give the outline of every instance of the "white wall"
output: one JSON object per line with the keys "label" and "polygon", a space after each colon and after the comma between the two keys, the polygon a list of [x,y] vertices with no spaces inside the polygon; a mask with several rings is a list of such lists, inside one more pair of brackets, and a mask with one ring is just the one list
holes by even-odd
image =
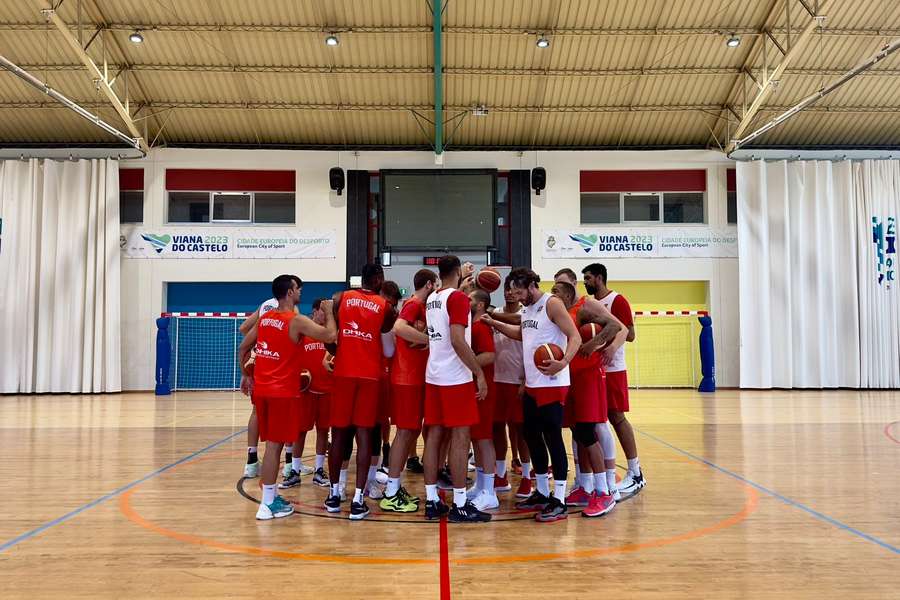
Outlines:
{"label": "white wall", "polygon": [[[328,168],[335,166],[373,171],[385,168],[436,168],[430,152],[344,152],[311,151],[154,149],[146,159],[124,163],[123,168],[141,167],[145,169],[144,226],[153,227],[164,225],[166,168],[285,169],[297,171],[297,227],[337,230],[338,254],[334,260],[160,260],[122,259],[123,390],[153,389],[155,360],[155,320],[164,309],[165,282],[185,281],[268,281],[281,272],[294,272],[308,281],[345,281],[346,196],[338,197],[328,186]],[[580,217],[579,171],[593,169],[708,169],[707,219],[710,226],[726,226],[725,170],[731,163],[721,153],[706,151],[615,152],[531,152],[446,152],[443,168],[469,168],[528,169],[539,165],[547,168],[547,189],[539,196],[532,196],[532,267],[546,279],[564,265],[577,270],[589,260],[547,260],[540,258],[540,230],[579,226]],[[704,280],[709,282],[709,303],[714,322],[719,386],[738,386],[738,332],[737,259],[619,259],[605,260],[613,280]]]}

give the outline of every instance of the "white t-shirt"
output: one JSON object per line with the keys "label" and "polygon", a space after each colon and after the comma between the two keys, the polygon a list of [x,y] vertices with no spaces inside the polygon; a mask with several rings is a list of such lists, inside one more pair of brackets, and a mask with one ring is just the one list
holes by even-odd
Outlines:
{"label": "white t-shirt", "polygon": [[526,387],[533,388],[570,386],[570,375],[568,365],[554,376],[548,376],[540,372],[534,364],[533,356],[538,347],[544,344],[556,344],[565,351],[568,343],[568,338],[563,332],[550,318],[547,314],[546,307],[551,295],[544,293],[537,302],[524,308],[522,316],[522,332],[524,357],[528,360],[523,360],[525,371]]}
{"label": "white t-shirt", "polygon": [[426,370],[426,383],[435,385],[448,386],[464,384],[473,380],[473,374],[458,356],[452,345],[450,334],[451,321],[448,309],[448,298],[455,293],[461,294],[465,300],[467,320],[465,332],[466,343],[471,344],[471,313],[468,309],[469,301],[465,294],[453,288],[433,292],[426,300],[426,313],[427,331],[429,338],[429,353]]}
{"label": "white t-shirt", "polygon": [[[525,379],[522,342],[508,337],[499,332],[494,332],[495,353],[494,372],[494,381],[498,383],[513,384],[517,385],[523,383]],[[520,308],[517,313],[521,315],[525,310]],[[503,313],[502,307],[494,312]]]}

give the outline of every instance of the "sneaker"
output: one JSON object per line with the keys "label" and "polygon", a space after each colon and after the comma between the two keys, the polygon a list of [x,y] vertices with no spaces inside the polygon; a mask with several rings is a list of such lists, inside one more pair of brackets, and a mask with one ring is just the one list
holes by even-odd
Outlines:
{"label": "sneaker", "polygon": [[616,504],[615,501],[611,495],[599,495],[595,492],[591,494],[590,501],[586,509],[582,512],[582,516],[588,518],[600,517],[612,511]]}
{"label": "sneaker", "polygon": [[491,520],[492,516],[480,510],[471,502],[467,501],[464,506],[460,507],[454,504],[451,508],[448,517],[448,521],[456,523],[474,523],[487,522]]}
{"label": "sneaker", "polygon": [[479,511],[484,511],[498,509],[500,505],[496,494],[490,494],[483,490],[472,503]]}
{"label": "sneaker", "polygon": [[617,491],[619,491],[623,499],[627,499],[632,497],[641,491],[645,487],[646,483],[642,473],[636,475],[629,471],[623,480],[617,484]]}
{"label": "sneaker", "polygon": [[385,497],[384,492],[384,486],[376,482],[372,482],[367,488],[365,492],[365,496],[370,498],[374,500],[379,500]]}
{"label": "sneaker", "polygon": [[382,467],[376,470],[376,481],[380,484],[386,484],[388,480],[389,476],[387,469]]}
{"label": "sneaker", "polygon": [[516,509],[522,511],[542,511],[551,501],[552,499],[535,490],[526,500],[516,503]]}
{"label": "sneaker", "polygon": [[283,477],[284,479],[288,479],[293,471],[291,462],[288,462],[284,464],[283,469]]}
{"label": "sneaker", "polygon": [[614,488],[614,491],[610,492],[613,498],[616,502],[619,502],[623,500],[622,496],[620,492],[617,488]]}
{"label": "sneaker", "polygon": [[315,472],[313,479],[313,484],[317,486],[324,487],[330,487],[330,481],[327,474],[323,468],[318,468]]}
{"label": "sneaker", "polygon": [[302,476],[306,476],[311,474],[316,470],[312,467],[301,463],[300,470],[301,471],[299,471]]}
{"label": "sneaker", "polygon": [[532,494],[533,486],[533,481],[529,478],[522,478],[520,483],[515,495],[519,498],[528,498]]}
{"label": "sneaker", "polygon": [[445,516],[449,513],[450,509],[445,503],[440,500],[435,501],[426,501],[425,514],[426,520],[434,520],[439,519]]}
{"label": "sneaker", "polygon": [[282,497],[278,496],[269,506],[261,502],[256,517],[257,520],[270,520],[276,518],[282,518],[291,515],[294,511],[293,506],[285,502]]}
{"label": "sneaker", "polygon": [[581,507],[585,507],[589,505],[592,496],[586,492],[582,486],[577,486],[565,499],[565,504],[568,506]]}
{"label": "sneaker", "polygon": [[379,501],[379,506],[383,511],[390,512],[405,513],[416,512],[419,508],[418,504],[406,498],[402,493],[399,492],[393,496],[386,496]]}
{"label": "sneaker", "polygon": [[512,490],[511,485],[508,479],[508,476],[500,477],[495,474],[494,487],[494,492],[506,492]]}
{"label": "sneaker", "polygon": [[514,459],[511,464],[511,470],[516,474],[521,476],[522,472],[522,465],[520,460],[518,459]]}
{"label": "sneaker", "polygon": [[259,476],[259,472],[261,465],[260,461],[257,460],[255,463],[251,463],[245,464],[244,471],[244,478],[256,478]]}
{"label": "sneaker", "polygon": [[553,522],[565,519],[567,519],[568,513],[566,505],[555,498],[551,497],[549,502],[542,511],[538,512],[535,516],[535,519],[539,522]]}
{"label": "sneaker", "polygon": [[412,502],[419,504],[420,498],[417,496],[410,494],[405,488],[401,486],[398,493],[402,495],[407,501]]}
{"label": "sneaker", "polygon": [[284,478],[282,482],[278,484],[278,489],[286,489],[301,485],[300,474],[292,469],[286,478]]}
{"label": "sneaker", "polygon": [[466,494],[467,500],[473,500],[481,494],[482,489],[475,486],[467,489]]}
{"label": "sneaker", "polygon": [[327,499],[325,500],[324,505],[325,510],[330,513],[339,513],[341,510],[341,504],[342,500],[340,496],[336,495],[329,495]]}
{"label": "sneaker", "polygon": [[424,474],[424,467],[419,457],[417,456],[413,456],[408,459],[406,464],[406,468],[408,472],[419,474]]}
{"label": "sneaker", "polygon": [[444,468],[439,471],[437,482],[436,482],[439,489],[448,490],[453,490],[453,485],[450,473],[447,468]]}
{"label": "sneaker", "polygon": [[351,507],[349,519],[353,520],[361,520],[369,515],[369,509],[364,499],[361,503],[353,502],[351,503]]}

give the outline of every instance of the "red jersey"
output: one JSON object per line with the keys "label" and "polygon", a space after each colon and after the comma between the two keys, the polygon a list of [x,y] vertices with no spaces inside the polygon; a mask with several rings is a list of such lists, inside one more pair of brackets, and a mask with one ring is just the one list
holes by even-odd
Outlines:
{"label": "red jersey", "polygon": [[258,334],[255,351],[256,357],[254,372],[254,393],[260,397],[279,398],[300,396],[300,374],[303,355],[303,346],[294,342],[290,337],[290,323],[296,315],[292,310],[282,312],[275,310],[267,313],[259,319],[257,328]]}
{"label": "red jersey", "polygon": [[[594,352],[587,358],[583,357],[579,352],[572,360],[570,364],[570,369],[574,372],[579,372],[589,368],[598,368],[602,369],[602,356],[600,350]],[[578,323],[576,316],[577,311],[573,312],[570,308],[570,314],[577,327]],[[602,325],[596,323],[598,331],[602,330]],[[584,305],[584,297],[581,304]],[[579,329],[579,335],[581,334]]]}
{"label": "red jersey", "polygon": [[387,301],[375,292],[363,290],[349,290],[343,292],[338,310],[338,352],[335,358],[335,376],[341,377],[379,380],[382,375],[382,356],[381,329],[384,323],[388,308]]}
{"label": "red jersey", "polygon": [[582,308],[585,303],[587,296],[581,296],[575,303],[568,311],[573,320],[577,323],[577,317],[578,311]]}
{"label": "red jersey", "polygon": [[609,308],[610,312],[627,328],[633,326],[634,324],[633,314],[629,303],[625,297],[617,293]]}
{"label": "red jersey", "polygon": [[301,342],[304,349],[303,367],[309,370],[312,376],[310,391],[314,393],[322,394],[331,392],[333,384],[333,373],[326,370],[322,363],[326,350],[324,343],[309,337],[304,337]]}
{"label": "red jersey", "polygon": [[[493,334],[493,330],[486,324],[480,320],[472,322],[471,344],[473,351],[476,355],[486,352],[495,352],[495,347]],[[494,381],[494,365],[492,364],[482,367],[486,379],[489,383]]]}
{"label": "red jersey", "polygon": [[[398,336],[396,340],[396,348],[391,375],[391,383],[398,385],[425,385],[425,374],[428,357],[428,345],[411,347],[410,343]],[[410,326],[414,326],[417,321],[426,322],[425,303],[413,297],[405,302],[398,318],[405,320]]]}

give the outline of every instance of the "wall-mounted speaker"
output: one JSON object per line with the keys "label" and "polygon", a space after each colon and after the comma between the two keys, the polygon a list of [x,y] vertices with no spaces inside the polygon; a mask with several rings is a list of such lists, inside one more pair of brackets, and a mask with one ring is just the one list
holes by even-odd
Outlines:
{"label": "wall-mounted speaker", "polygon": [[537,167],[531,170],[531,187],[535,190],[537,195],[540,195],[541,190],[545,189],[546,185],[546,170],[542,167]]}
{"label": "wall-mounted speaker", "polygon": [[336,191],[338,196],[342,195],[342,191],[345,187],[345,175],[343,169],[339,167],[335,167],[330,169],[329,173],[330,189]]}

